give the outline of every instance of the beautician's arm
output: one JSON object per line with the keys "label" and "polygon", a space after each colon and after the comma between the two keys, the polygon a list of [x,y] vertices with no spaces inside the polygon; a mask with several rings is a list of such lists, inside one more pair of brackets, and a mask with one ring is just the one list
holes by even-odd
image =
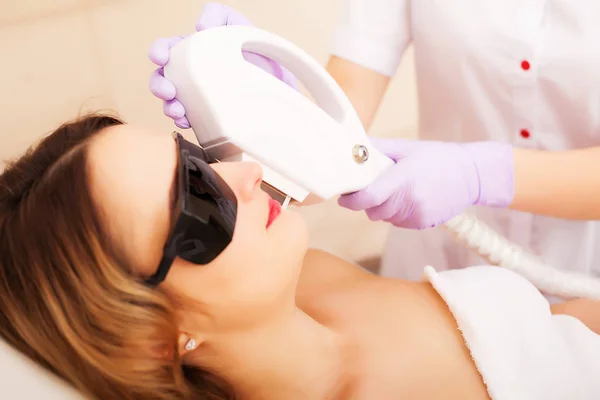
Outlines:
{"label": "beautician's arm", "polygon": [[328,62],[326,68],[329,73],[343,90],[357,112],[362,123],[367,131],[372,123],[390,81],[389,77],[378,73],[336,56],[332,56]]}
{"label": "beautician's arm", "polygon": [[[588,220],[600,219],[600,147],[586,149],[554,152],[523,149],[514,149],[515,175],[515,196],[510,208],[535,214],[569,219]],[[326,68],[347,95],[366,129],[370,127],[389,84],[391,78],[332,55]]]}
{"label": "beautician's arm", "polygon": [[592,220],[600,219],[600,147],[555,152],[520,149],[514,149],[515,185],[515,196],[510,208],[537,214],[569,219]]}

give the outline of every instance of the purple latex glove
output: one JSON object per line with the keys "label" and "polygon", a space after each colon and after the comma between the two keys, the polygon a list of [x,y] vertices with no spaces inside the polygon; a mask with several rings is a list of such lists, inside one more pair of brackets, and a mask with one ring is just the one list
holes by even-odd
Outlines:
{"label": "purple latex glove", "polygon": [[379,139],[371,138],[374,147],[395,161],[394,165],[363,190],[340,197],[338,201],[341,206],[353,210],[365,210],[369,218],[374,221],[386,221],[398,227],[414,229],[422,229],[439,225],[460,214],[469,206],[480,205],[495,207],[507,207],[512,202],[514,194],[513,176],[514,172],[513,151],[510,145],[494,142],[480,142],[463,144],[447,142],[394,139]]}
{"label": "purple latex glove", "polygon": [[[173,84],[163,76],[163,68],[168,62],[171,48],[186,36],[168,38],[162,38],[155,41],[151,46],[149,53],[149,59],[159,67],[153,72],[149,83],[150,91],[157,97],[163,101],[163,111],[166,116],[174,120],[175,124],[181,128],[189,128],[190,124],[185,115],[184,105],[176,99],[176,90]],[[206,3],[196,24],[197,31],[225,25],[252,25],[244,16],[227,6],[216,3]],[[297,80],[292,74],[276,62],[258,54],[247,52],[243,52],[244,59],[276,77],[297,90]]]}

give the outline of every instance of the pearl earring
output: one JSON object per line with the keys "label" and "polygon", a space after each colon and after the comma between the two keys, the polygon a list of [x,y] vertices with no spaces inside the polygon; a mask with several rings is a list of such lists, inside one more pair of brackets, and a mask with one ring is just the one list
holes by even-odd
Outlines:
{"label": "pearl earring", "polygon": [[188,351],[194,350],[197,346],[197,344],[194,338],[190,338],[185,345],[185,349]]}

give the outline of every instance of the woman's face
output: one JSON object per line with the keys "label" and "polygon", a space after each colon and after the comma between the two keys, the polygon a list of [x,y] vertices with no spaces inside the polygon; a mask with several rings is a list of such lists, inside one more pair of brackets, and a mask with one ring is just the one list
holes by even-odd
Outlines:
{"label": "woman's face", "polygon": [[[252,328],[256,325],[295,311],[295,289],[307,244],[307,229],[301,218],[293,212],[284,211],[267,227],[270,209],[268,196],[260,187],[263,172],[257,163],[231,163],[211,164],[214,169],[232,189],[238,200],[237,217],[232,243],[215,259],[207,265],[196,265],[179,258],[175,260],[165,280],[159,287],[169,293],[192,301],[196,312],[182,312],[182,322],[189,331],[198,329],[219,333]],[[170,229],[171,187],[176,175],[178,154],[175,140],[168,133],[154,133],[129,125],[108,128],[92,143],[90,153],[90,166],[93,194],[106,218],[111,236],[123,247],[140,275],[150,276],[157,270]]]}

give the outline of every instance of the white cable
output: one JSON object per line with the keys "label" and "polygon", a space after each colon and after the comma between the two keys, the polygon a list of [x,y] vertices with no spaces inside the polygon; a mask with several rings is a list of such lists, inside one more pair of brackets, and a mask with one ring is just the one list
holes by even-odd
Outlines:
{"label": "white cable", "polygon": [[506,268],[514,271],[528,280],[541,291],[564,298],[585,298],[600,299],[600,280],[580,273],[563,271],[546,264],[541,260],[506,239],[474,216],[465,213],[456,217],[445,223],[445,228],[451,232],[458,240],[464,243],[492,265]]}

